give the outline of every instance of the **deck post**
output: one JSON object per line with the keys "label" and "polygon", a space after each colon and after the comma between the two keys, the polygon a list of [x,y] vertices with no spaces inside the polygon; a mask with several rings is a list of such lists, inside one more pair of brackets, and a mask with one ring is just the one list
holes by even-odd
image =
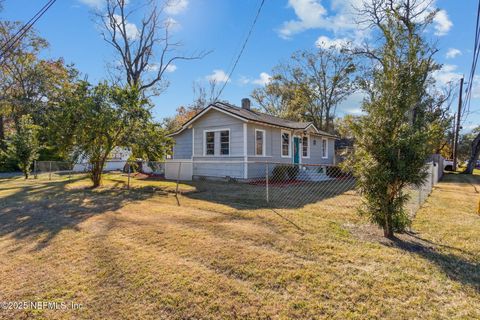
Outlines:
{"label": "deck post", "polygon": [[52,173],[52,161],[49,161],[49,180],[51,180],[52,176],[50,175],[52,175],[51,171]]}
{"label": "deck post", "polygon": [[267,161],[265,164],[265,169],[266,185],[266,200],[268,204],[269,202],[269,166]]}
{"label": "deck post", "polygon": [[34,163],[34,179],[37,179],[37,160],[35,160]]}

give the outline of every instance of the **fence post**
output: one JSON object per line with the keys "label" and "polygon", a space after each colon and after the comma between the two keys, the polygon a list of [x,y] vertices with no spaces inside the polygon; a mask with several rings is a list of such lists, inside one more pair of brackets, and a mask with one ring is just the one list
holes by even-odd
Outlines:
{"label": "fence post", "polygon": [[131,169],[130,164],[131,163],[127,162],[128,173],[127,186],[128,191],[130,188],[130,180],[131,176],[130,173]]}
{"label": "fence post", "polygon": [[34,179],[37,179],[37,160],[35,160],[34,163]]}
{"label": "fence post", "polygon": [[266,184],[266,202],[269,203],[269,167],[268,162],[266,162],[265,167]]}
{"label": "fence post", "polygon": [[52,170],[52,161],[49,161],[49,180],[51,180],[52,176],[52,172],[51,174]]}
{"label": "fence post", "polygon": [[436,163],[434,162],[432,162],[431,180],[431,186],[430,190],[432,191],[435,184],[435,173]]}
{"label": "fence post", "polygon": [[180,161],[178,167],[177,178],[175,194],[177,197],[178,195],[179,184],[181,171],[182,162]]}

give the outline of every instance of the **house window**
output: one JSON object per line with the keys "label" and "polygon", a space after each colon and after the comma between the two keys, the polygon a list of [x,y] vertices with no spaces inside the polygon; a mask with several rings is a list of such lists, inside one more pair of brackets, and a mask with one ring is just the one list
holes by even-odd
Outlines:
{"label": "house window", "polygon": [[282,132],[282,156],[285,157],[289,157],[290,155],[290,134],[287,132]]}
{"label": "house window", "polygon": [[204,154],[209,155],[214,155],[215,151],[215,132],[211,131],[210,132],[206,132],[206,153]]}
{"label": "house window", "polygon": [[220,154],[223,155],[229,155],[229,149],[230,145],[229,140],[229,133],[231,133],[227,130],[223,131],[220,131],[220,143],[221,141],[220,148]]}
{"label": "house window", "polygon": [[263,130],[256,129],[255,132],[255,155],[260,156],[264,156],[265,154],[265,131]]}
{"label": "house window", "polygon": [[308,136],[304,136],[302,139],[302,156],[306,158],[309,157],[309,140]]}
{"label": "house window", "polygon": [[322,158],[328,158],[328,140],[326,139],[322,139]]}

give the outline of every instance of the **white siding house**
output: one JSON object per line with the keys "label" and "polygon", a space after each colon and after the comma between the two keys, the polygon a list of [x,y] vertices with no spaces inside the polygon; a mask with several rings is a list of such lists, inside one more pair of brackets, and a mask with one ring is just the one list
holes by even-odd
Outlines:
{"label": "white siding house", "polygon": [[192,163],[193,169],[193,177],[230,177],[240,179],[250,179],[262,174],[260,168],[264,162],[292,164],[322,164],[329,165],[334,164],[334,146],[335,136],[318,130],[313,124],[286,120],[259,112],[251,109],[248,99],[243,99],[241,108],[224,103],[218,102],[209,106],[183,125],[181,129],[171,135],[175,142],[172,161],[183,161]]}

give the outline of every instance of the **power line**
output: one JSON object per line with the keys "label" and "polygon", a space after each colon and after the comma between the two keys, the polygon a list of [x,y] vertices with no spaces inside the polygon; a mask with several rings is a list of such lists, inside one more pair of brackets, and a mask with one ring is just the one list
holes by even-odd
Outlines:
{"label": "power line", "polygon": [[25,24],[10,38],[0,47],[0,52],[2,52],[9,43],[9,42],[13,40],[21,33],[23,29],[33,21],[40,13],[42,11],[53,1],[51,0],[49,0],[31,19]]}
{"label": "power line", "polygon": [[470,111],[470,104],[472,93],[472,89],[478,60],[480,53],[480,2],[479,0],[477,11],[476,28],[475,33],[475,37],[473,54],[472,63],[467,85],[465,99],[463,103],[463,109],[461,115],[463,123],[466,119],[466,115],[468,115]]}
{"label": "power line", "polygon": [[[14,46],[33,26],[50,8],[57,0],[49,0],[29,21],[16,32],[14,36],[9,39],[0,49],[1,53],[0,54],[1,64],[5,61],[6,57],[10,56],[11,50]],[[5,46],[9,46],[6,49]]]}
{"label": "power line", "polygon": [[226,86],[230,79],[242,55],[245,49],[250,37],[257,22],[259,16],[263,7],[265,0],[261,0],[261,2],[257,11],[254,19],[247,35],[239,53],[230,71],[227,76],[227,78],[216,97],[214,101],[216,102],[221,95]]}

